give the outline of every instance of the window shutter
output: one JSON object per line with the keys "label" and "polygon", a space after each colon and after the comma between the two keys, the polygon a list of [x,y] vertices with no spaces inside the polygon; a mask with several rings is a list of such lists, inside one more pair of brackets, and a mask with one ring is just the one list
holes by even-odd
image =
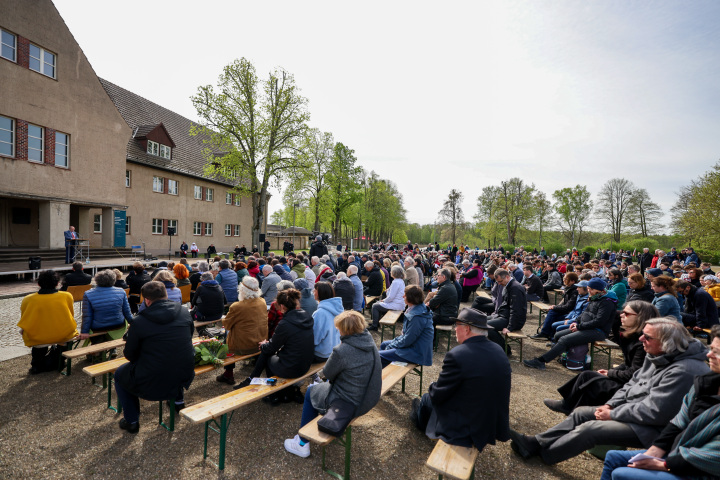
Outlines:
{"label": "window shutter", "polygon": [[163,219],[162,222],[162,232],[165,236],[167,234],[168,222],[168,220],[167,219]]}
{"label": "window shutter", "polygon": [[235,205],[236,201],[236,194],[233,193],[232,196],[232,205]]}
{"label": "window shutter", "polygon": [[[200,200],[205,200],[206,192],[206,187],[201,187],[201,196]],[[203,234],[204,236],[204,233]]]}
{"label": "window shutter", "polygon": [[[163,179],[164,185],[163,193],[168,194],[169,192],[169,178],[166,177]],[[164,220],[165,222],[168,220]]]}
{"label": "window shutter", "polygon": [[[205,236],[205,222],[201,222],[201,236]],[[203,188],[204,190],[204,187]]]}

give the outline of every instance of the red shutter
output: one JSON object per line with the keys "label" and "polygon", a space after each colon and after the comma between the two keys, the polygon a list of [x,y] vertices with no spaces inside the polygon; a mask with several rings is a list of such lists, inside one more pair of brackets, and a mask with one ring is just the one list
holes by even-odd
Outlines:
{"label": "red shutter", "polygon": [[232,194],[232,205],[235,205],[236,201],[236,195],[238,194]]}
{"label": "red shutter", "polygon": [[[163,193],[167,194],[169,191],[169,179],[166,177],[163,179],[164,185]],[[165,221],[166,223],[166,220]]]}
{"label": "red shutter", "polygon": [[[205,199],[206,191],[206,187],[201,187],[201,196],[200,200],[204,200]],[[203,234],[204,236],[204,233]]]}
{"label": "red shutter", "polygon": [[205,236],[205,222],[201,222],[201,236]]}
{"label": "red shutter", "polygon": [[162,234],[165,235],[167,234],[168,222],[168,220],[167,219],[163,219],[162,222]]}

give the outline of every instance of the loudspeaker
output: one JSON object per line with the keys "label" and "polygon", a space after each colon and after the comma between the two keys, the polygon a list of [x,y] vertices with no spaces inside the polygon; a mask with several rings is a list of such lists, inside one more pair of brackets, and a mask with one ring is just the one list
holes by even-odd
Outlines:
{"label": "loudspeaker", "polygon": [[264,243],[265,241],[265,234],[261,234],[263,233],[259,234],[259,243]]}
{"label": "loudspeaker", "polygon": [[177,233],[176,232],[175,228],[171,227],[168,227],[167,232],[168,236],[173,236]]}
{"label": "loudspeaker", "polygon": [[41,269],[41,261],[42,261],[41,257],[37,256],[30,256],[28,262],[28,269],[31,270],[37,270]]}

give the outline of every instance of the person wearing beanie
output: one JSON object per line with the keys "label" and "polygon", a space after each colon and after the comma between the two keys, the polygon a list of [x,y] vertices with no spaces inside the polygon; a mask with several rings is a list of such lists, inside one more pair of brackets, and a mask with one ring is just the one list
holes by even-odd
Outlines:
{"label": "person wearing beanie", "polygon": [[300,303],[301,309],[311,315],[317,310],[318,304],[317,300],[314,297],[314,291],[313,286],[310,286],[307,280],[303,278],[298,278],[293,282],[296,289],[301,292],[301,298]]}
{"label": "person wearing beanie", "polygon": [[592,278],[587,285],[589,296],[588,305],[573,324],[567,329],[557,332],[554,337],[555,345],[547,352],[538,358],[522,361],[525,366],[542,370],[546,369],[546,363],[554,359],[571,348],[577,346],[603,340],[609,335],[614,318],[617,304],[617,297],[613,291],[606,291],[606,282],[599,278]]}

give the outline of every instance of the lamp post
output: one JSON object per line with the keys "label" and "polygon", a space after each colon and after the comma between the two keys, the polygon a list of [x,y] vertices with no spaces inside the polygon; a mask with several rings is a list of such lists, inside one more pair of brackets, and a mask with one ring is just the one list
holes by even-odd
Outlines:
{"label": "lamp post", "polygon": [[294,203],[293,206],[293,251],[295,247],[294,245],[295,241],[296,225],[296,208],[300,207],[299,206],[299,203]]}

